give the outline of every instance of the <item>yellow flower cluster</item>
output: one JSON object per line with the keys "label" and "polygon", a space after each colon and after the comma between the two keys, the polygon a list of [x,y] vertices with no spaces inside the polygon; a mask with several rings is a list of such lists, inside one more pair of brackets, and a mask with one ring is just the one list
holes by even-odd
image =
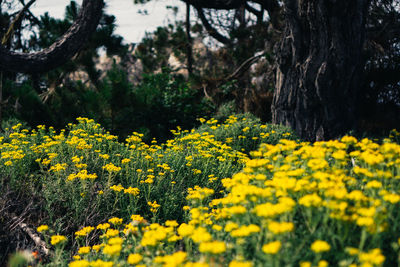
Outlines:
{"label": "yellow flower cluster", "polygon": [[37,227],[37,232],[44,232],[48,230],[49,230],[49,229],[48,225],[39,225],[41,226]]}
{"label": "yellow flower cluster", "polygon": [[120,171],[121,171],[121,167],[116,166],[112,163],[109,163],[104,166],[102,168],[111,173],[115,172],[116,173]]}
{"label": "yellow flower cluster", "polygon": [[86,227],[85,227],[80,230],[76,232],[75,231],[75,236],[77,237],[81,237],[86,236],[95,229],[94,227],[90,226]]}
{"label": "yellow flower cluster", "polygon": [[89,174],[87,170],[82,170],[75,174],[72,174],[68,175],[67,179],[68,181],[72,181],[76,179],[87,180],[85,179],[92,180],[93,180],[97,178],[98,177],[96,173],[90,174]]}
{"label": "yellow flower cluster", "polygon": [[61,235],[53,235],[52,237],[51,235],[51,239],[50,243],[53,245],[56,245],[61,244],[67,241],[67,238],[65,236]]}
{"label": "yellow flower cluster", "polygon": [[[301,266],[327,266],[331,263],[321,258],[332,251],[337,252],[343,245],[337,246],[337,235],[332,229],[348,229],[351,239],[344,239],[340,242],[360,242],[359,249],[346,250],[350,258],[341,259],[352,266],[381,266],[386,259],[381,249],[370,247],[366,240],[377,236],[388,229],[389,216],[396,208],[396,204],[400,202],[399,188],[400,146],[387,140],[380,145],[366,139],[358,141],[350,137],[345,137],[340,140],[326,142],[304,143],[288,140],[282,140],[276,145],[263,144],[259,150],[252,153],[253,159],[247,161],[243,171],[221,181],[226,193],[222,197],[203,202],[207,197],[215,194],[213,189],[197,186],[188,189],[187,199],[191,201],[192,206],[184,209],[189,209],[190,221],[180,224],[169,221],[163,226],[157,223],[135,228],[135,237],[139,235],[140,246],[134,249],[126,261],[134,264],[141,263],[148,265],[177,266],[206,266],[212,262],[216,266],[262,266],[272,259],[278,266],[287,265],[295,265],[291,258],[292,249],[299,247],[298,255],[306,255],[315,261],[300,261],[301,257],[294,260]],[[166,253],[165,249],[179,240],[183,240],[185,244],[192,244],[192,250]],[[122,250],[115,246],[113,251],[107,242],[105,254],[116,256]],[[142,217],[133,215],[131,225],[146,224]],[[145,252],[150,248],[158,250],[157,256],[150,256]],[[154,207],[158,202],[148,202],[149,206]],[[202,256],[200,261],[195,257],[199,252]],[[194,163],[194,157],[185,159]],[[245,253],[244,248],[251,249]]]}
{"label": "yellow flower cluster", "polygon": [[[28,158],[37,159],[35,164],[44,174],[71,180],[96,179],[87,177],[88,169],[97,171],[96,188],[89,183],[82,183],[79,193],[103,192],[98,198],[108,197],[117,204],[128,202],[134,209],[139,198],[146,216],[156,222],[157,215],[164,211],[153,197],[153,193],[176,188],[191,181],[181,179],[180,175],[189,175],[198,185],[192,184],[180,192],[187,192],[187,203],[177,201],[176,206],[188,205],[183,208],[186,219],[180,226],[176,221],[149,224],[141,215],[133,215],[127,224],[120,218],[112,218],[106,223],[84,228],[76,232],[76,237],[85,236],[95,229],[101,231],[101,244],[79,247],[78,256],[69,266],[125,265],[132,264],[148,266],[299,266],[322,266],[343,264],[347,266],[380,266],[397,257],[386,254],[398,249],[397,217],[400,200],[400,145],[387,138],[379,143],[368,139],[358,140],[347,135],[339,140],[312,143],[283,139],[274,144],[263,144],[249,156],[232,147],[237,144],[269,138],[276,132],[266,130],[267,126],[242,124],[247,120],[232,116],[220,124],[216,119],[200,120],[209,131],[175,131],[176,138],[160,146],[155,142],[146,145],[141,139],[142,135],[135,133],[126,140],[124,152],[112,153],[109,148],[119,145],[113,135],[102,133],[92,120],[81,118],[79,127],[72,128],[68,135],[64,133],[39,136],[44,140],[35,143],[28,138],[44,131],[42,126],[36,131],[14,134],[11,140],[1,139],[1,166],[6,165],[13,168]],[[237,123],[242,123],[238,130],[239,136],[218,136],[219,132],[237,130]],[[67,238],[53,235],[51,242],[55,244],[63,243]],[[227,170],[235,167],[233,163],[244,168],[232,176]],[[70,154],[65,158],[62,154],[61,143]],[[177,197],[178,193],[172,190],[165,195]],[[212,174],[207,170],[215,168],[222,172]],[[42,232],[47,230],[44,225],[36,229]],[[256,130],[260,130],[257,136],[248,135]],[[177,154],[181,155],[177,163],[173,163]],[[119,193],[110,195],[110,190]],[[89,159],[95,162],[91,167]],[[291,139],[290,133],[284,135]]]}

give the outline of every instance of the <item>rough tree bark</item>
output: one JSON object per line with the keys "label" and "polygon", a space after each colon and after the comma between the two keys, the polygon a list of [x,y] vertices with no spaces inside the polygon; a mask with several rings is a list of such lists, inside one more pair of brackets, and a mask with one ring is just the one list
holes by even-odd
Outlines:
{"label": "rough tree bark", "polygon": [[354,127],[356,116],[355,104],[362,77],[363,61],[363,55],[362,50],[365,38],[365,22],[370,0],[284,0],[285,22],[285,32],[277,52],[278,57],[276,79],[276,88],[272,108],[273,123],[282,124],[292,127],[300,137],[311,141],[335,138]]}
{"label": "rough tree bark", "polygon": [[103,0],[83,0],[82,7],[77,19],[66,33],[56,42],[48,48],[38,52],[30,53],[22,53],[11,51],[0,45],[0,70],[25,73],[39,73],[48,71],[61,65],[74,56],[82,47],[94,31],[95,31],[101,17],[104,4]]}

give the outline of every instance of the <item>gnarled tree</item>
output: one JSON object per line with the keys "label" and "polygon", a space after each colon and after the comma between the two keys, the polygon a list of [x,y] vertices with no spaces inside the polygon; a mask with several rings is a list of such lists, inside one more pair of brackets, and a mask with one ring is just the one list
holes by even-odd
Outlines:
{"label": "gnarled tree", "polygon": [[96,28],[101,17],[104,4],[103,0],[83,0],[83,1],[80,13],[77,19],[69,29],[59,40],[49,47],[39,52],[25,53],[11,51],[0,45],[0,69],[8,71],[26,73],[40,73],[48,71],[61,65],[74,56],[82,47]]}
{"label": "gnarled tree", "polygon": [[[276,76],[274,98],[272,106],[272,117],[273,123],[282,124],[292,127],[300,137],[311,141],[335,138],[354,128],[356,121],[356,108],[358,93],[362,85],[362,77],[365,60],[363,53],[363,48],[365,41],[365,31],[368,8],[371,0],[267,0],[224,0],[212,1],[182,0],[195,6],[197,10],[208,8],[215,9],[233,9],[244,5],[249,11],[254,13],[248,3],[258,4],[267,12],[270,18],[270,24],[281,33],[281,40],[275,51],[276,61]],[[223,38],[214,33],[208,24],[210,34],[223,42]],[[284,26],[280,23],[283,12]]]}
{"label": "gnarled tree", "polygon": [[356,98],[360,88],[364,64],[363,49],[365,38],[365,24],[370,0],[356,0],[352,1],[344,0],[305,0],[301,1],[293,0],[285,0],[284,5],[286,25],[284,35],[278,50],[278,66],[276,76],[276,89],[272,108],[273,122],[290,126],[302,137],[309,140],[319,140],[335,138],[353,128],[356,121]]}

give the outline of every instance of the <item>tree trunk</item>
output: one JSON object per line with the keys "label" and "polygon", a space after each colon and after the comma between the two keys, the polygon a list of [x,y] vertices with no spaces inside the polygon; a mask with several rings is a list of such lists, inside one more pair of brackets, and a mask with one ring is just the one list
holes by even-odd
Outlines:
{"label": "tree trunk", "polygon": [[12,71],[12,72],[35,73],[45,72],[55,68],[63,64],[75,55],[82,47],[94,31],[95,31],[101,17],[104,4],[103,0],[83,0],[82,7],[77,19],[67,32],[56,42],[48,48],[38,52],[32,53],[22,53],[10,51],[4,47],[0,45],[0,70]]}
{"label": "tree trunk", "polygon": [[362,72],[364,63],[362,50],[365,38],[365,23],[369,0],[284,0],[285,19],[286,23],[282,41],[277,49],[277,56],[276,88],[272,108],[272,117],[274,123],[286,125],[292,127],[300,137],[310,141],[336,138],[354,127],[356,120],[356,99],[362,79]]}
{"label": "tree trunk", "polygon": [[193,41],[191,35],[190,13],[190,4],[188,3],[186,3],[186,24],[187,44],[187,67],[189,76],[193,74]]}

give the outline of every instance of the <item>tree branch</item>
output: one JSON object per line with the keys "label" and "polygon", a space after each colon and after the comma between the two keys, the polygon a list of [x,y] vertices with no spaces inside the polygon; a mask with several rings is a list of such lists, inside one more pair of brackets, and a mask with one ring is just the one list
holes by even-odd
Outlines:
{"label": "tree branch", "polygon": [[15,30],[15,25],[21,22],[23,18],[25,13],[36,0],[31,0],[28,4],[24,5],[22,9],[17,15],[12,22],[6,33],[3,37],[1,43],[2,45],[6,45],[6,44],[11,38]]}
{"label": "tree branch", "polygon": [[183,2],[188,3],[193,6],[201,8],[214,9],[222,9],[227,10],[240,8],[242,6],[246,3],[246,0],[182,0]]}
{"label": "tree branch", "polygon": [[7,50],[4,46],[0,46],[0,69],[14,72],[33,73],[40,73],[48,71],[57,67],[63,64],[75,55],[82,47],[86,42],[92,33],[95,31],[101,17],[104,4],[103,0],[83,0],[82,6],[78,18],[64,35],[50,47],[38,52],[30,53],[20,53]]}
{"label": "tree branch", "polygon": [[254,14],[254,15],[258,17],[257,18],[259,21],[259,17],[262,16],[263,12],[256,9],[251,6],[247,3],[246,4],[245,8],[250,12]]}
{"label": "tree branch", "polygon": [[[27,8],[26,12],[29,17],[29,20],[35,24],[37,25],[41,23],[40,22],[32,12],[28,9]],[[25,1],[23,0],[19,0],[21,4],[23,4],[24,7],[25,5]]]}
{"label": "tree branch", "polygon": [[232,74],[225,78],[224,79],[225,82],[232,81],[230,80],[237,79],[245,72],[256,62],[262,57],[265,55],[265,52],[263,51],[260,52],[253,56],[254,57],[249,58],[240,65]]}
{"label": "tree branch", "polygon": [[230,44],[231,42],[232,41],[228,38],[219,33],[216,29],[212,27],[205,16],[203,11],[202,8],[197,7],[195,6],[196,9],[199,17],[207,31],[210,35],[218,41],[224,44]]}

